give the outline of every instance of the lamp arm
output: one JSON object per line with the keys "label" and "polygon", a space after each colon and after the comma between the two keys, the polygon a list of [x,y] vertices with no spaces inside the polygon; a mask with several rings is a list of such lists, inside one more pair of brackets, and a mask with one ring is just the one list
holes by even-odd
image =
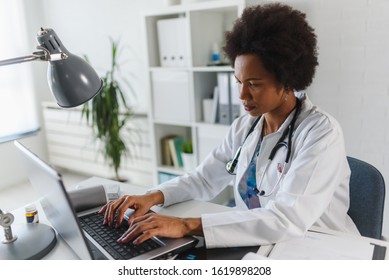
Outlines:
{"label": "lamp arm", "polygon": [[0,66],[12,65],[13,64],[21,63],[38,60],[46,61],[46,55],[44,51],[40,51],[38,52],[34,52],[32,55],[14,58],[0,61]]}
{"label": "lamp arm", "polygon": [[0,60],[0,67],[3,66],[32,61],[38,60],[43,61],[54,61],[66,59],[68,56],[67,54],[62,52],[60,53],[54,54],[50,54],[48,50],[41,46],[37,46],[37,49],[39,49],[42,51],[33,52],[33,54],[31,55],[14,58],[5,60]]}

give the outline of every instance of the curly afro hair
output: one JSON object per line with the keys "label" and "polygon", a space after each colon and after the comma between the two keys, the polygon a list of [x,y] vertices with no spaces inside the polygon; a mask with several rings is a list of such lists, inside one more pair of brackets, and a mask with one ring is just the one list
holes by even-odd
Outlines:
{"label": "curly afro hair", "polygon": [[317,53],[317,43],[316,36],[313,28],[309,26],[305,18],[305,14],[286,5],[278,4],[272,4],[249,7],[243,11],[242,15],[235,23],[233,29],[225,34],[226,41],[226,45],[223,49],[233,66],[237,56],[247,54],[251,54],[258,55],[262,62],[266,70],[274,74],[277,81],[284,86],[297,91],[306,89],[311,83],[315,73],[315,69],[318,64]]}

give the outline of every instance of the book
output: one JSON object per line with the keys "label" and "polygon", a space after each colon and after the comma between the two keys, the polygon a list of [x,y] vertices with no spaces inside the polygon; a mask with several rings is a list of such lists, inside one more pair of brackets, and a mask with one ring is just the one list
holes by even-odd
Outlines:
{"label": "book", "polygon": [[162,138],[161,139],[161,161],[162,165],[170,166],[174,166],[172,156],[169,143],[169,139],[175,138],[177,136],[175,135],[169,135]]}
{"label": "book", "polygon": [[181,156],[182,148],[182,147],[184,143],[184,137],[182,136],[177,136],[173,138],[171,138],[168,140],[170,149],[170,151],[174,167],[177,168],[183,167],[182,154]]}

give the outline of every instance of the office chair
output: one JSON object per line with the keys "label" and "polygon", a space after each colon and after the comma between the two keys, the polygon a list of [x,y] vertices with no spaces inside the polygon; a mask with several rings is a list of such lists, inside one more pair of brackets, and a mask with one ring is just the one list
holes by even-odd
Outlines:
{"label": "office chair", "polygon": [[348,162],[351,170],[350,187],[350,204],[348,213],[356,225],[362,236],[380,239],[382,238],[382,233],[383,217],[385,197],[385,183],[382,175],[375,167],[363,161],[351,157],[347,157]]}

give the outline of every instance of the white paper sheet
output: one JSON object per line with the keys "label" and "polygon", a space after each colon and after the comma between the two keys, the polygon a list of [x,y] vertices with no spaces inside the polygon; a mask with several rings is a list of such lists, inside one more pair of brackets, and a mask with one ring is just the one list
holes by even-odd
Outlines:
{"label": "white paper sheet", "polygon": [[292,260],[371,260],[373,256],[374,245],[364,239],[342,237],[321,233],[309,231],[303,238],[297,238],[282,242],[276,244],[268,257],[271,259]]}

